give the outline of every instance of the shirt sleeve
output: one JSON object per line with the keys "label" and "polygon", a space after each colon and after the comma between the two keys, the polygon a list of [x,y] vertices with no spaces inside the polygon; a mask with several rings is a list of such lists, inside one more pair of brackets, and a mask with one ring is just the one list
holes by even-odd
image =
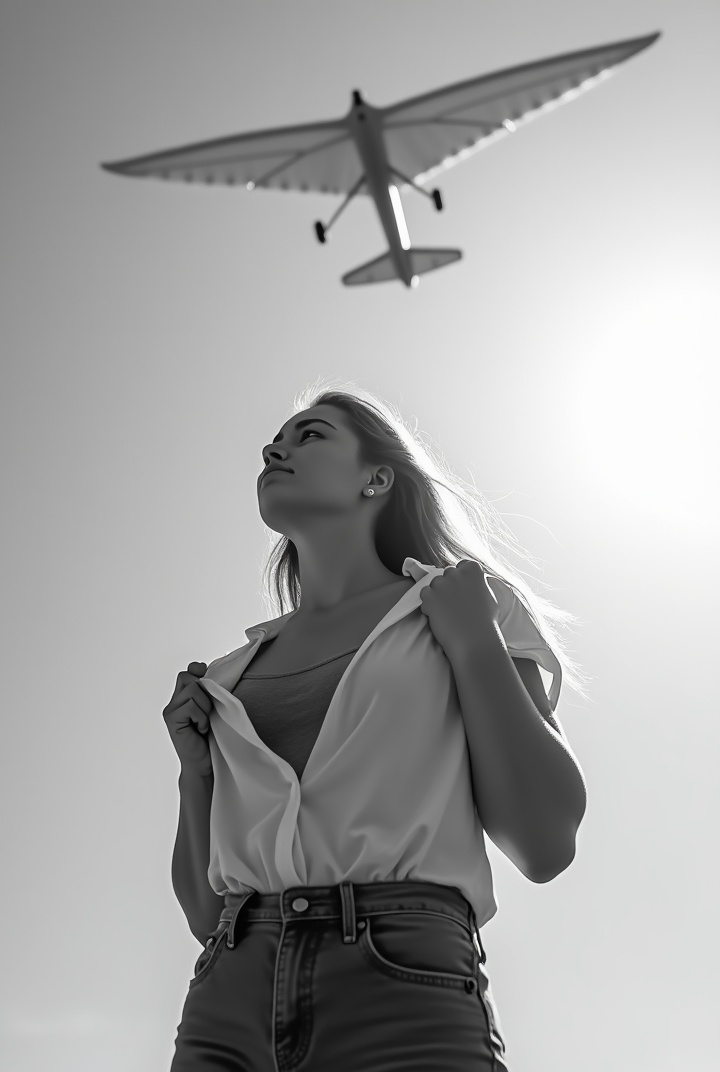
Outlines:
{"label": "shirt sleeve", "polygon": [[496,576],[489,576],[488,582],[498,601],[498,623],[510,656],[532,659],[552,676],[552,682],[548,696],[551,709],[554,713],[557,706],[562,682],[562,670],[560,662],[534,623],[523,603],[508,584]]}

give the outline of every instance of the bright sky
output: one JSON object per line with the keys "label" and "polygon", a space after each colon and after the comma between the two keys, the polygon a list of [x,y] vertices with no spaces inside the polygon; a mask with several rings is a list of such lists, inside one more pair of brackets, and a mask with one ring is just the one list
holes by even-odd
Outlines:
{"label": "bright sky", "polygon": [[[170,868],[178,815],[178,763],[161,716],[180,670],[241,646],[245,628],[269,616],[259,586],[267,540],[255,497],[262,450],[291,414],[294,394],[320,376],[352,379],[392,401],[436,443],[462,478],[475,480],[540,564],[537,588],[582,618],[572,651],[593,679],[589,704],[565,689],[557,711],[588,781],[589,803],[573,865],[549,885],[533,885],[488,841],[500,911],[482,932],[512,1072],[709,1071],[717,1057],[718,958],[711,950],[718,893],[717,636],[719,509],[717,493],[719,146],[717,119],[719,10],[706,2],[418,0],[279,3],[172,0],[6,0],[0,12],[2,433],[4,734],[0,771],[4,858],[0,1059],[12,1072],[158,1072],[169,1067],[188,982],[200,949],[173,894]],[[337,209],[340,196],[187,187],[109,175],[99,164],[205,139],[341,116],[355,87],[378,106],[496,69],[658,31],[663,37],[597,87],[430,181],[442,190],[445,212],[410,190],[402,201],[412,242],[462,248],[463,261],[425,276],[415,291],[396,283],[345,289],[339,277],[387,248],[370,200],[354,201],[321,247],[312,227]]]}

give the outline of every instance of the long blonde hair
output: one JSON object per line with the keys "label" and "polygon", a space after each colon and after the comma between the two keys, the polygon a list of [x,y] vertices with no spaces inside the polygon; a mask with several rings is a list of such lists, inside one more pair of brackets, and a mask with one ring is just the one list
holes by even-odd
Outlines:
{"label": "long blonde hair", "polygon": [[[467,558],[477,560],[486,571],[497,575],[515,591],[537,628],[561,664],[564,683],[587,700],[585,685],[590,679],[570,655],[558,629],[579,621],[576,616],[535,592],[506,559],[499,548],[512,549],[522,560],[534,563],[494,507],[477,488],[454,474],[431,444],[428,448],[406,423],[396,407],[350,381],[326,381],[327,387],[316,394],[314,386],[307,386],[295,397],[295,414],[319,404],[338,406],[347,416],[360,445],[360,464],[373,466],[386,465],[394,470],[393,492],[379,516],[375,532],[375,549],[384,566],[400,577],[405,557],[412,557],[425,564],[445,568]],[[269,530],[271,548],[262,573],[263,597],[273,617],[298,608],[300,601],[298,558],[294,542]]]}

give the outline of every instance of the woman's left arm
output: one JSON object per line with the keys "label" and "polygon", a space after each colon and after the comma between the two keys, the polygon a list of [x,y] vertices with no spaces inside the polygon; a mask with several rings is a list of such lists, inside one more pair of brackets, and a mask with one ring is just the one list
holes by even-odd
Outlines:
{"label": "woman's left arm", "polygon": [[490,838],[531,882],[548,882],[568,867],[575,856],[576,835],[587,806],[585,781],[579,763],[564,738],[547,722],[523,681],[497,627],[492,635],[448,657],[453,671],[468,744],[475,799],[482,825]]}
{"label": "woman's left arm", "polygon": [[575,855],[577,831],[586,810],[587,796],[583,773],[567,742],[542,715],[547,701],[538,675],[542,697],[533,698],[508,652],[498,621],[498,602],[479,563],[465,559],[455,567],[449,567],[420,591],[420,608],[451,665],[457,689],[469,750],[474,796],[480,819],[489,837],[529,880],[540,883],[551,880],[568,867]]}

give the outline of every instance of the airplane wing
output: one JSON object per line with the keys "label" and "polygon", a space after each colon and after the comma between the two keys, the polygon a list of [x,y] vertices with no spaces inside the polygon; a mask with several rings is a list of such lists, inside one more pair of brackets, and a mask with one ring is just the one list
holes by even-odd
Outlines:
{"label": "airplane wing", "polygon": [[419,183],[465,159],[470,155],[540,114],[575,97],[611,74],[614,67],[650,45],[661,35],[657,33],[553,57],[510,68],[447,86],[382,109],[386,147],[390,164]]}
{"label": "airplane wing", "polygon": [[[264,130],[206,141],[166,151],[101,165],[105,170],[124,175],[221,185],[256,187],[330,193],[349,192],[362,174],[361,160],[344,119]],[[364,185],[359,192],[367,192]]]}

